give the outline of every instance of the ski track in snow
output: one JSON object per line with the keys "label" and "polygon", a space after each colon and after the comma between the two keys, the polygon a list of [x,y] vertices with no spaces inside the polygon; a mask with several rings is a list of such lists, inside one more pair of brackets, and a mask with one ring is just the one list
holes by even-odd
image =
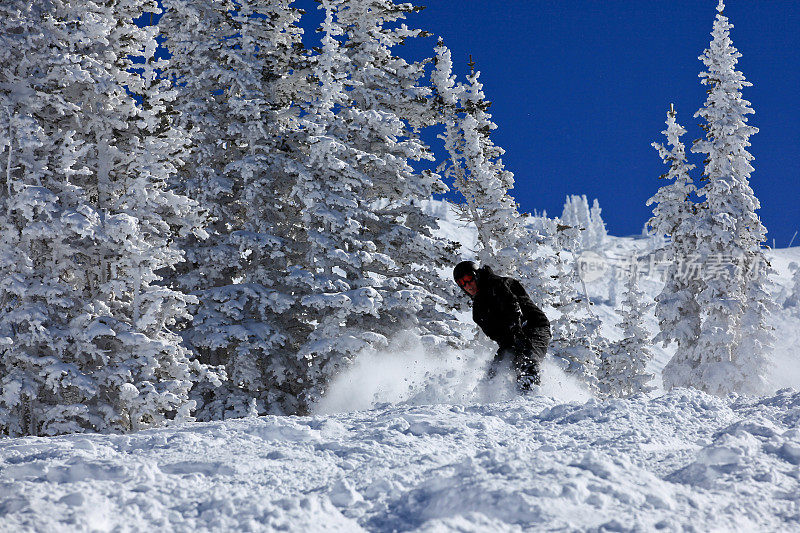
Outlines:
{"label": "ski track in snow", "polygon": [[[800,531],[800,393],[788,388],[762,398],[736,397],[718,398],[690,390],[656,391],[649,397],[598,402],[552,364],[546,363],[542,388],[536,396],[518,397],[504,375],[488,388],[479,383],[492,348],[431,356],[414,344],[402,353],[365,353],[336,381],[314,417],[265,417],[185,425],[122,435],[73,435],[50,438],[0,439],[0,531],[359,531],[490,532],[535,530],[591,531]],[[781,309],[772,320],[776,329],[774,387],[800,387],[800,317]],[[586,286],[607,338],[618,338],[618,316],[608,299],[608,285],[601,280]],[[791,281],[789,262],[800,262],[800,247],[767,253],[775,270],[775,302],[782,302]],[[442,203],[430,204],[442,218],[442,235],[474,247],[474,233],[457,223]],[[646,254],[647,239],[609,237],[608,250],[620,256]],[[658,375],[673,351],[657,344],[650,370]],[[652,298],[660,291],[660,282],[643,278],[641,286]],[[644,321],[652,333],[658,327],[651,311]]]}

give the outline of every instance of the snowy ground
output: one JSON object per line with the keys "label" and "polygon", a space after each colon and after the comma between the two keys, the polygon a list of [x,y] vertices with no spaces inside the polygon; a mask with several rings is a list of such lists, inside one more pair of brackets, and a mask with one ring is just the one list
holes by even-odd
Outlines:
{"label": "snowy ground", "polygon": [[[543,386],[536,396],[517,397],[510,382],[500,380],[488,387],[480,382],[491,348],[432,356],[415,345],[401,353],[366,353],[336,383],[314,417],[266,417],[164,428],[127,435],[88,435],[0,440],[0,531],[187,531],[210,530],[259,531],[510,531],[533,530],[590,531],[800,531],[800,354],[800,318],[783,309],[773,320],[777,330],[775,388],[790,387],[763,398],[715,398],[696,391],[657,392],[646,398],[597,402],[553,365],[546,365]],[[598,280],[587,287],[607,336],[614,338],[617,317],[606,280]],[[800,248],[769,252],[776,272],[775,301],[781,303],[790,284],[789,262],[800,262]],[[645,238],[609,238],[608,255],[646,254],[649,244]],[[448,216],[441,232],[471,247],[475,237]],[[658,373],[672,353],[656,346],[651,370]],[[661,287],[657,278],[643,280],[643,288],[653,297]],[[653,332],[656,320],[648,315],[647,323]]]}
{"label": "snowy ground", "polygon": [[647,400],[566,403],[540,396],[482,405],[389,406],[371,411],[308,418],[264,417],[149,431],[123,436],[91,435],[7,440],[0,443],[0,531],[195,531],[199,530],[382,531],[518,531],[522,530],[607,531],[800,531],[800,393],[787,390],[763,399],[715,398],[696,392],[678,392]]}

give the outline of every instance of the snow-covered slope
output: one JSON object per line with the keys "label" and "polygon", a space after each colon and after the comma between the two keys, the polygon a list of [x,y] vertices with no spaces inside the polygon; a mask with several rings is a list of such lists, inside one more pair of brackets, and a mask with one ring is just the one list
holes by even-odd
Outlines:
{"label": "snow-covered slope", "polygon": [[[0,440],[0,531],[182,531],[215,530],[254,531],[515,531],[526,530],[603,531],[782,531],[800,529],[800,393],[786,389],[764,398],[715,398],[696,391],[660,392],[631,400],[596,401],[553,365],[546,364],[542,389],[536,397],[517,397],[508,381],[487,387],[479,382],[492,347],[430,356],[410,339],[405,353],[364,353],[351,370],[339,376],[315,417],[263,417],[151,430],[129,435],[84,435]],[[800,319],[784,310],[773,319],[777,332],[775,388],[800,385],[800,367],[797,363]],[[618,319],[603,278],[586,286],[607,336],[614,338]],[[769,252],[776,273],[775,302],[790,285],[789,262],[800,261],[800,248]],[[647,239],[609,237],[606,257],[645,256],[652,245]],[[461,226],[443,203],[429,205],[443,218],[442,234],[474,247],[474,232]],[[657,346],[651,370],[659,372],[672,353]],[[661,289],[657,271],[640,284],[651,297]],[[656,321],[649,315],[646,322],[654,333]]]}
{"label": "snow-covered slope", "polygon": [[717,398],[684,390],[653,399],[563,404],[542,396],[483,405],[389,406],[370,411],[310,418],[264,417],[146,431],[126,436],[89,435],[5,440],[0,445],[0,531],[260,531],[518,531],[522,530],[607,531],[784,531],[800,529],[800,393],[787,391],[763,399]]}

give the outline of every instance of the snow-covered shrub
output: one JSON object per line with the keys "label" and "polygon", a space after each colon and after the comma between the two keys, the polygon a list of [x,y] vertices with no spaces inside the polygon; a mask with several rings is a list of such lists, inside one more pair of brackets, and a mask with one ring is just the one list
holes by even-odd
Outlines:
{"label": "snow-covered shrub", "polygon": [[598,392],[597,371],[601,354],[606,350],[607,341],[600,333],[600,321],[592,309],[579,274],[579,269],[574,250],[579,246],[580,230],[576,227],[558,223],[557,242],[556,298],[554,305],[557,315],[551,322],[552,337],[550,354],[564,367],[566,371],[580,379],[593,394]]}
{"label": "snow-covered shrub", "polygon": [[601,394],[607,397],[626,397],[654,390],[648,383],[655,377],[646,371],[646,366],[652,358],[650,350],[651,338],[643,323],[643,318],[651,305],[645,301],[646,295],[638,288],[636,268],[633,268],[627,281],[625,299],[618,313],[621,317],[619,326],[623,333],[623,339],[612,343],[602,355],[598,374],[598,378]]}

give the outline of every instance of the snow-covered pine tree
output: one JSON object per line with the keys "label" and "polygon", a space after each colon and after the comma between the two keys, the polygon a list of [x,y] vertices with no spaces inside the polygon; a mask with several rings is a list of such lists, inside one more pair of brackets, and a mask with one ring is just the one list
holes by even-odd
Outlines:
{"label": "snow-covered pine tree", "polygon": [[489,265],[499,274],[518,278],[526,285],[532,299],[540,306],[552,306],[555,289],[551,275],[555,270],[555,258],[552,243],[555,224],[549,224],[553,231],[538,231],[526,224],[526,217],[520,214],[516,203],[509,192],[514,186],[514,174],[505,169],[502,161],[503,149],[495,145],[491,139],[491,131],[497,128],[488,112],[491,102],[486,100],[479,72],[472,71],[467,77],[467,84],[455,84],[452,74],[452,63],[449,51],[440,40],[435,51],[437,55],[432,80],[436,93],[436,99],[446,127],[443,139],[451,159],[442,165],[446,176],[451,179],[465,202],[458,204],[460,219],[476,226],[478,238],[477,258],[481,264]]}
{"label": "snow-covered pine tree", "polygon": [[70,330],[74,322],[88,327],[81,340],[100,338],[104,327],[99,313],[76,296],[70,280],[87,260],[86,248],[94,245],[94,235],[100,232],[100,216],[81,197],[81,190],[66,180],[51,179],[56,162],[64,165],[63,173],[74,172],[80,145],[67,135],[59,141],[51,140],[33,113],[47,104],[30,99],[15,99],[9,89],[23,90],[27,82],[40,81],[19,63],[23,44],[29,46],[28,57],[38,56],[37,68],[48,66],[41,45],[51,39],[32,13],[21,10],[22,20],[3,14],[2,53],[18,57],[12,62],[4,56],[2,78],[11,82],[2,92],[2,109],[0,141],[4,171],[0,200],[0,350],[0,434],[13,436],[47,435],[85,430],[103,425],[102,414],[81,404],[86,399],[93,399],[99,387],[91,375],[92,368],[101,366],[102,349],[96,345],[73,356],[67,351],[79,341]]}
{"label": "snow-covered pine tree", "polygon": [[590,210],[589,218],[590,222],[589,229],[589,235],[590,248],[595,249],[601,249],[603,246],[607,237],[607,231],[606,226],[601,216],[602,210],[599,205],[599,201],[594,198],[593,204]]}
{"label": "snow-covered pine tree", "polygon": [[676,120],[676,113],[671,105],[666,121],[667,129],[662,132],[666,137],[668,144],[653,143],[664,163],[669,165],[669,170],[659,178],[670,181],[648,200],[647,205],[656,204],[653,210],[654,215],[648,222],[647,226],[651,234],[670,236],[663,255],[669,263],[664,287],[656,299],[655,314],[659,321],[659,332],[653,340],[666,346],[674,342],[676,346],[676,351],[662,373],[665,389],[687,384],[690,376],[698,363],[696,345],[700,333],[701,311],[696,297],[702,287],[700,274],[697,270],[697,240],[694,223],[698,208],[692,201],[691,195],[696,190],[689,173],[695,166],[687,163],[685,147],[680,138],[687,132]]}
{"label": "snow-covered pine tree", "polygon": [[342,29],[348,74],[344,87],[352,105],[340,112],[354,133],[349,140],[353,148],[364,155],[355,159],[355,167],[367,177],[370,185],[365,194],[377,219],[366,226],[362,239],[374,242],[379,253],[392,260],[389,264],[380,259],[364,263],[364,269],[382,281],[383,310],[380,314],[380,331],[391,339],[404,331],[415,331],[429,348],[463,344],[461,332],[464,327],[451,313],[458,287],[439,275],[439,269],[453,263],[457,244],[434,236],[437,220],[425,212],[424,203],[435,194],[448,191],[438,174],[428,171],[419,172],[411,165],[420,160],[435,160],[431,150],[419,137],[419,129],[435,122],[438,118],[431,103],[431,89],[422,82],[429,59],[411,63],[396,54],[396,48],[411,39],[427,35],[424,31],[407,27],[402,21],[409,15],[423,9],[408,3],[398,4],[391,0],[347,0],[330,4]]}
{"label": "snow-covered pine tree", "polygon": [[646,295],[639,289],[637,281],[637,269],[634,265],[627,280],[625,299],[618,313],[622,318],[618,325],[624,335],[621,340],[611,343],[608,349],[602,355],[598,375],[600,393],[607,397],[628,397],[653,390],[649,383],[655,377],[646,371],[646,367],[652,357],[650,350],[651,339],[647,330],[642,322],[647,310],[652,306],[646,302]]}
{"label": "snow-covered pine tree", "polygon": [[[191,222],[180,220],[192,205],[188,198],[168,192],[165,184],[173,170],[170,156],[181,136],[157,114],[163,100],[158,83],[131,72],[134,57],[143,57],[146,71],[152,64],[156,44],[153,32],[133,23],[144,9],[157,10],[156,4],[121,1],[103,4],[58,2],[47,6],[16,1],[2,4],[0,101],[7,118],[3,158],[6,163],[0,218],[2,233],[0,348],[0,432],[10,435],[46,435],[82,431],[124,431],[162,424],[166,419],[191,420],[188,390],[205,369],[191,360],[170,328],[186,313],[187,296],[160,286],[157,271],[174,265],[181,257],[171,244],[174,229],[193,230]],[[142,95],[155,107],[137,106],[126,90]]]}
{"label": "snow-covered pine tree", "polygon": [[522,233],[522,226],[516,203],[509,193],[514,185],[513,173],[504,168],[501,157],[505,150],[493,144],[489,134],[496,127],[487,111],[491,103],[486,101],[479,78],[481,72],[472,72],[468,77],[468,82],[460,93],[460,105],[464,111],[459,118],[460,153],[454,154],[461,160],[451,161],[450,174],[454,176],[453,166],[464,165],[455,182],[456,187],[464,199],[464,204],[459,204],[462,220],[475,224],[480,248],[477,252],[477,257],[481,264],[491,265],[499,274],[508,275],[515,273],[519,258],[518,251],[508,249],[501,240],[518,240]]}
{"label": "snow-covered pine tree", "polygon": [[239,146],[226,132],[228,115],[227,94],[223,89],[235,76],[235,70],[226,66],[229,45],[227,41],[236,35],[230,12],[234,10],[234,4],[226,0],[212,0],[208,2],[193,2],[189,0],[164,0],[164,13],[158,22],[158,28],[171,57],[164,71],[164,77],[172,82],[176,97],[173,107],[176,120],[192,139],[180,157],[183,163],[174,178],[176,188],[197,201],[203,214],[207,216],[206,235],[186,235],[179,244],[187,256],[167,282],[189,293],[213,286],[227,286],[235,275],[239,261],[238,249],[225,240],[231,228],[240,224],[241,216],[236,203],[241,187],[225,175],[225,170]]}
{"label": "snow-covered pine tree", "polygon": [[[446,127],[446,133],[439,137],[446,142],[459,140],[456,132],[458,127],[457,118],[460,108],[460,96],[465,87],[456,81],[456,77],[453,73],[452,53],[444,44],[443,40],[439,38],[434,49],[435,53],[434,66],[431,75],[431,81],[434,91],[434,101],[439,110],[440,120]],[[450,148],[446,146],[449,152]]]}
{"label": "snow-covered pine tree", "polygon": [[415,172],[409,162],[430,156],[427,148],[418,138],[411,125],[427,112],[416,106],[425,103],[426,92],[417,85],[423,70],[393,55],[390,48],[419,32],[404,27],[388,28],[414,8],[408,5],[396,6],[390,2],[324,0],[320,8],[325,10],[322,47],[313,59],[313,79],[318,80],[301,118],[308,141],[307,149],[290,168],[299,176],[291,197],[302,206],[301,217],[307,248],[300,264],[306,274],[297,278],[304,286],[299,298],[306,319],[313,328],[298,352],[305,366],[303,399],[306,407],[323,393],[330,378],[364,349],[383,349],[408,331],[430,346],[461,342],[455,331],[463,326],[446,310],[453,306],[454,288],[435,273],[453,254],[449,243],[433,237],[434,218],[424,213],[422,201],[443,188],[436,174]]}
{"label": "snow-covered pine tree", "polygon": [[166,13],[158,23],[172,55],[166,74],[173,80],[178,95],[175,108],[184,127],[193,133],[193,142],[179,176],[187,193],[198,200],[211,219],[208,238],[199,239],[189,235],[183,244],[188,257],[175,274],[176,285],[200,297],[193,321],[184,332],[184,337],[205,363],[224,366],[230,380],[221,388],[206,386],[195,389],[202,406],[197,414],[202,420],[246,416],[254,398],[258,412],[296,412],[303,409],[301,397],[306,387],[305,364],[296,353],[313,326],[305,321],[295,295],[302,290],[300,263],[305,240],[300,222],[300,205],[290,198],[297,178],[288,169],[299,156],[302,139],[293,102],[306,96],[305,57],[300,40],[302,31],[297,25],[301,13],[287,0],[259,0],[227,1],[165,0]]}
{"label": "snow-covered pine tree", "polygon": [[774,363],[772,357],[775,338],[774,329],[769,323],[769,316],[777,309],[777,305],[773,300],[768,288],[770,274],[774,272],[760,248],[761,240],[758,244],[758,252],[752,252],[745,258],[745,304],[740,331],[740,340],[735,353],[735,363],[742,373],[742,380],[734,385],[734,390],[741,393],[755,395],[766,394],[770,389],[769,379],[772,373]]}
{"label": "snow-covered pine tree", "polygon": [[560,219],[562,224],[576,227],[581,231],[578,238],[578,246],[580,250],[597,250],[602,248],[607,236],[607,230],[601,216],[601,210],[598,200],[594,199],[591,209],[586,195],[571,195],[566,198]]}
{"label": "snow-covered pine tree", "polygon": [[586,195],[569,195],[566,198],[560,219],[562,224],[574,227],[578,229],[576,240],[578,250],[582,250],[588,248],[590,243],[589,234],[591,223],[589,204]]}
{"label": "snow-covered pine tree", "polygon": [[698,296],[698,302],[705,315],[696,347],[698,364],[688,382],[684,383],[715,394],[724,394],[731,391],[754,393],[765,391],[770,362],[768,356],[772,342],[772,334],[766,322],[772,304],[765,287],[769,268],[761,247],[765,239],[766,230],[756,212],[760,205],[749,183],[752,156],[747,150],[750,136],[759,130],[747,124],[746,115],[754,113],[749,102],[742,98],[742,88],[751,85],[735,67],[741,54],[733,46],[730,36],[731,24],[723,14],[724,3],[719,1],[710,46],[700,58],[708,70],[701,72],[702,82],[709,86],[707,102],[694,116],[705,119],[706,138],[696,141],[692,151],[706,155],[705,175],[706,183],[699,193],[704,199],[704,208],[696,221],[697,251],[703,265],[703,287]]}

